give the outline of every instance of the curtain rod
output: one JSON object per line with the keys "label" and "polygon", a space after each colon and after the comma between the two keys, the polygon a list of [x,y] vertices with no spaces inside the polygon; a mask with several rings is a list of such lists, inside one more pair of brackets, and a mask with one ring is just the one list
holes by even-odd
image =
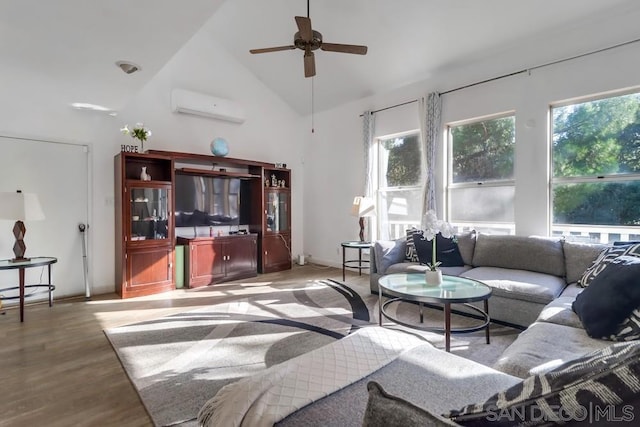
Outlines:
{"label": "curtain rod", "polygon": [[[640,42],[640,38],[632,40],[603,48],[588,52],[557,60],[520,70],[480,81],[465,85],[456,88],[441,92],[440,95],[444,95],[450,93],[475,86],[513,76],[525,73],[529,73],[533,70],[539,69],[550,66],[599,53]],[[376,110],[371,111],[372,114],[379,112],[413,103],[419,100],[415,99]],[[360,113],[360,117],[364,116]]]}

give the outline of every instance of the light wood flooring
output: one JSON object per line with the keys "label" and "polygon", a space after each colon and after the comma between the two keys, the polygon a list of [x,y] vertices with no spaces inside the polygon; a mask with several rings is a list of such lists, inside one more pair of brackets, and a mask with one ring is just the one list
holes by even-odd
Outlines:
{"label": "light wood flooring", "polygon": [[[329,278],[342,281],[342,272],[337,268],[308,265],[296,266],[290,271],[261,275],[256,278],[192,290],[177,290],[157,295],[123,300],[114,294],[93,296],[88,302],[83,298],[56,300],[51,308],[45,303],[25,306],[25,323],[20,323],[18,309],[8,308],[0,318],[0,426],[152,426],[151,421],[102,329],[124,325],[198,308],[235,297],[245,290],[255,292],[257,286],[266,282],[285,282]],[[369,275],[347,272],[347,283],[368,286]]]}

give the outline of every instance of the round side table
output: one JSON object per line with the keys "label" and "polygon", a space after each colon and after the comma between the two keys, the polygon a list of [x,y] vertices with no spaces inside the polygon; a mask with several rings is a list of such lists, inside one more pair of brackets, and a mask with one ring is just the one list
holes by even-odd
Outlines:
{"label": "round side table", "polygon": [[[371,242],[359,241],[347,241],[341,243],[342,249],[342,256],[343,260],[342,265],[342,269],[343,283],[346,277],[345,274],[347,268],[353,269],[357,269],[361,277],[363,269],[369,268],[369,260],[362,257],[362,251],[366,249],[370,249],[372,245]],[[358,259],[346,259],[346,248],[355,249],[358,251]]]}
{"label": "round side table", "polygon": [[[57,258],[51,257],[32,257],[19,260],[0,260],[0,270],[8,270],[17,269],[19,274],[19,285],[17,286],[1,289],[0,291],[14,290],[19,289],[19,296],[15,297],[6,297],[3,299],[19,299],[20,313],[20,321],[24,322],[24,312],[25,288],[45,288],[49,298],[49,306],[51,307],[53,303],[53,296],[52,292],[56,288],[51,282],[51,278],[52,274],[51,269],[52,264],[57,263]],[[48,271],[48,282],[46,283],[25,285],[25,269],[36,267],[46,266]]]}

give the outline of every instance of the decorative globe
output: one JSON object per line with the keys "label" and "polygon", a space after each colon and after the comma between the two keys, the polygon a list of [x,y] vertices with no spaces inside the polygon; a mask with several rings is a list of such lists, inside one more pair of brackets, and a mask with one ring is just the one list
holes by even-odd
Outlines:
{"label": "decorative globe", "polygon": [[210,147],[211,151],[213,155],[222,157],[227,155],[229,152],[229,150],[227,142],[224,138],[217,137],[211,142]]}

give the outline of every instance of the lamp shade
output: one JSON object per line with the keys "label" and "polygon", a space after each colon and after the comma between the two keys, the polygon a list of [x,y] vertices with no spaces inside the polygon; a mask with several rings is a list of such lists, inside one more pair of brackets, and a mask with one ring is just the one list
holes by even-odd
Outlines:
{"label": "lamp shade", "polygon": [[354,199],[351,211],[351,216],[362,217],[370,217],[375,216],[375,204],[373,199],[369,197],[357,196]]}
{"label": "lamp shade", "polygon": [[0,193],[0,219],[26,221],[41,220],[45,219],[37,194],[33,193],[23,193],[19,191],[15,192],[6,192]]}

